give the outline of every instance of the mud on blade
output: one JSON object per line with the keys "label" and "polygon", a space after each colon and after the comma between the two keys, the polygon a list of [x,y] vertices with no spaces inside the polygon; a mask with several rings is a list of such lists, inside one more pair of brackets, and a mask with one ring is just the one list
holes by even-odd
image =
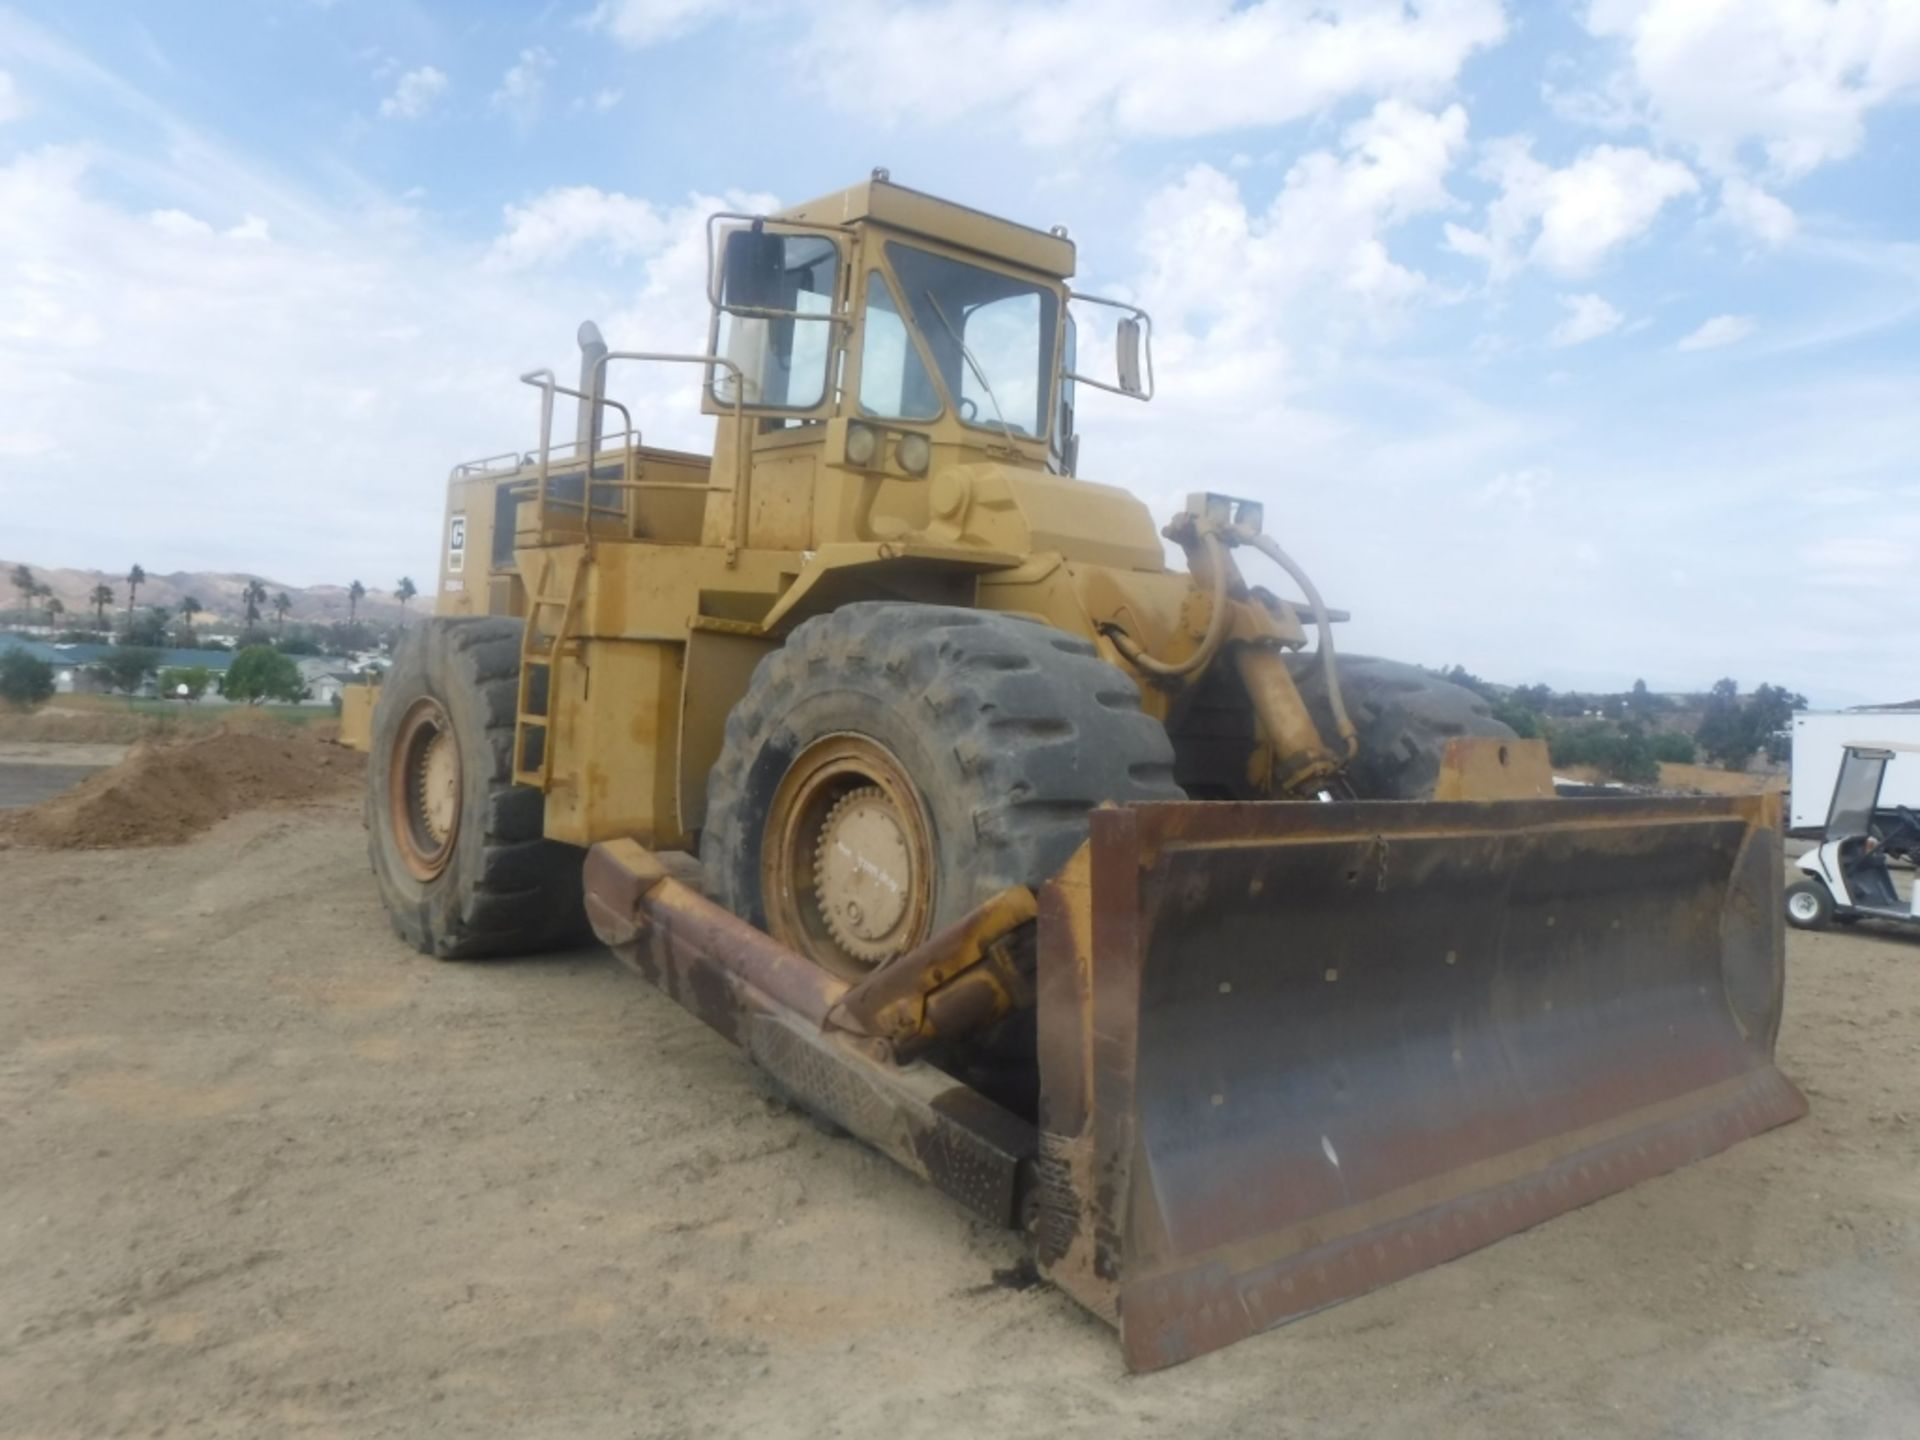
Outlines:
{"label": "mud on blade", "polygon": [[1042,1266],[1059,1285],[1119,1325],[1129,1367],[1149,1370],[1188,1358],[1440,1262],[1802,1115],[1806,1103],[1772,1062],[1783,988],[1778,801],[1751,799],[1315,805],[1165,805],[1096,813],[1090,843],[1043,896],[1040,977],[1041,1148],[1038,1209]]}

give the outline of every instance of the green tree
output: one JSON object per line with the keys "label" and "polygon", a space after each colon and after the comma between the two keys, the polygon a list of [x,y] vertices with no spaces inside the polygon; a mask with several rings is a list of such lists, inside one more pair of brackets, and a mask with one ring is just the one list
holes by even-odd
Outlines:
{"label": "green tree", "polygon": [[357,605],[367,592],[360,580],[354,579],[348,588],[349,608],[349,625],[353,624],[356,619]]}
{"label": "green tree", "polygon": [[24,564],[18,564],[14,569],[9,581],[21,595],[23,606],[31,616],[34,600],[38,592],[38,583],[30,568]]}
{"label": "green tree", "polygon": [[410,577],[402,577],[396,585],[395,594],[401,605],[403,610],[402,624],[404,625],[407,605],[418,593],[416,586]]}
{"label": "green tree", "polygon": [[1652,736],[1651,741],[1654,756],[1660,763],[1683,764],[1695,764],[1698,757],[1698,749],[1693,739],[1680,731],[1662,731]]}
{"label": "green tree", "polygon": [[52,696],[55,688],[53,668],[49,663],[31,655],[17,646],[0,653],[0,699],[13,709],[21,711],[33,710]]}
{"label": "green tree", "polygon": [[155,649],[134,645],[123,645],[113,648],[90,668],[113,688],[127,694],[130,698],[158,668],[160,657]]}
{"label": "green tree", "polygon": [[119,644],[150,648],[163,648],[167,643],[166,627],[167,613],[164,607],[152,607],[129,621],[119,639]]}
{"label": "green tree", "polygon": [[60,617],[64,615],[66,608],[63,602],[48,591],[45,608],[49,625],[57,624]]}
{"label": "green tree", "polygon": [[128,589],[128,619],[131,624],[138,587],[146,582],[147,577],[142,566],[137,563],[131,566],[126,578]]}
{"label": "green tree", "polygon": [[276,634],[283,633],[286,613],[292,608],[293,603],[288,595],[283,591],[276,594],[273,598],[272,604],[276,614]]}
{"label": "green tree", "polygon": [[257,704],[264,700],[298,701],[302,696],[305,687],[296,662],[267,645],[253,645],[239,650],[225,676],[222,687],[227,698]]}
{"label": "green tree", "polygon": [[196,596],[188,595],[181,600],[179,608],[183,619],[183,637],[190,646],[194,638],[194,620],[196,615],[204,612],[204,608]]}
{"label": "green tree", "polygon": [[242,596],[245,607],[244,621],[249,628],[256,625],[260,618],[261,608],[267,600],[267,592],[263,583],[257,577],[248,581]]}
{"label": "green tree", "polygon": [[1542,734],[1543,724],[1541,714],[1520,702],[1518,697],[1519,691],[1507,696],[1496,699],[1490,704],[1493,717],[1513,730],[1522,739],[1537,739]]}
{"label": "green tree", "polygon": [[183,698],[191,702],[201,700],[212,683],[213,673],[204,666],[170,667],[161,672],[159,678],[159,688],[162,695],[168,698]]}
{"label": "green tree", "polygon": [[1730,771],[1745,770],[1755,746],[1739,703],[1737,681],[1723,678],[1711,687],[1700,724],[1696,727],[1695,740],[1706,757]]}
{"label": "green tree", "polygon": [[107,607],[113,604],[116,598],[112,586],[102,583],[96,585],[91,592],[90,600],[95,610],[99,628],[103,630],[107,628],[106,613]]}

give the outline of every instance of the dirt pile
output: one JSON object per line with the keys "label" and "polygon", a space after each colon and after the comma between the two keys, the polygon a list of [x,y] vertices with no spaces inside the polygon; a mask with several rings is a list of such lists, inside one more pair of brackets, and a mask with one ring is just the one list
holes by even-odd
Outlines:
{"label": "dirt pile", "polygon": [[62,849],[178,844],[228,816],[246,809],[348,795],[358,789],[364,765],[361,755],[301,733],[260,734],[223,731],[175,743],[144,742],[119,764],[87,779],[71,791],[36,806],[0,816],[0,841]]}

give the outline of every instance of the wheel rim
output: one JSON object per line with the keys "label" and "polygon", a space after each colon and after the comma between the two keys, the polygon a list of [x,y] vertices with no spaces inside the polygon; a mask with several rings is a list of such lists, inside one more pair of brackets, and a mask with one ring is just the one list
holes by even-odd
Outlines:
{"label": "wheel rim", "polygon": [[1788,910],[1791,917],[1802,922],[1809,922],[1817,918],[1820,908],[1818,898],[1810,892],[1800,891],[1790,896],[1788,900]]}
{"label": "wheel rim", "polygon": [[429,696],[415,701],[402,718],[388,762],[389,826],[397,849],[410,873],[421,881],[431,880],[443,872],[451,858],[459,829],[462,784],[459,752],[449,717],[439,702]]}
{"label": "wheel rim", "polygon": [[870,737],[839,733],[814,742],[797,757],[775,791],[763,840],[761,890],[771,934],[828,969],[855,980],[927,938],[933,905],[934,845],[924,802],[897,757]]}

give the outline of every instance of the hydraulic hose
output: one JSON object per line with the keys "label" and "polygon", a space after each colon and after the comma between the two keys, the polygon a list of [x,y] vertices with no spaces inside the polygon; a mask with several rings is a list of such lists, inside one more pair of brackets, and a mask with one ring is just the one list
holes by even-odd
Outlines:
{"label": "hydraulic hose", "polygon": [[1116,626],[1103,626],[1103,631],[1128,662],[1144,673],[1162,679],[1176,679],[1192,674],[1211,664],[1225,638],[1228,620],[1228,566],[1219,539],[1211,533],[1202,533],[1200,539],[1205,548],[1212,576],[1212,605],[1207,629],[1198,648],[1184,660],[1176,662],[1161,661],[1149,655],[1139,643]]}
{"label": "hydraulic hose", "polygon": [[1336,655],[1327,608],[1309,576],[1277,543],[1267,536],[1240,529],[1235,532],[1238,540],[1259,550],[1290,576],[1314,610],[1317,636],[1317,657],[1320,661],[1327,691],[1329,706],[1337,730],[1346,750],[1346,759],[1351,761],[1358,751],[1357,735],[1346,710],[1335,663]]}

